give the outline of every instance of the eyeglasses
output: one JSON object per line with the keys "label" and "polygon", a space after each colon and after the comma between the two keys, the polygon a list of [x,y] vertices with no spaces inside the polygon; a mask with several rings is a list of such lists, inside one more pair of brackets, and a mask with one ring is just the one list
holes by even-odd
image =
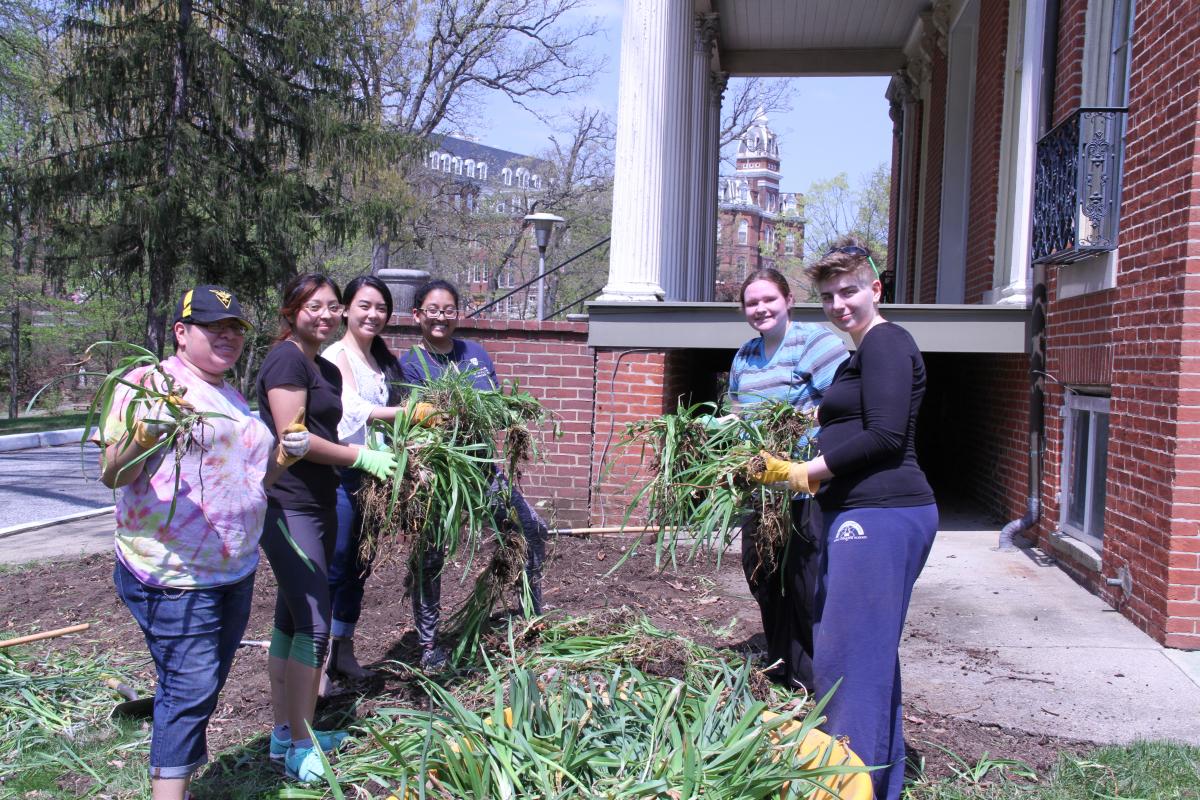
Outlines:
{"label": "eyeglasses", "polygon": [[185,320],[189,324],[199,327],[210,333],[215,335],[228,334],[236,336],[246,336],[246,329],[243,324],[235,320],[230,319],[209,323],[203,323]]}
{"label": "eyeglasses", "polygon": [[319,315],[323,310],[327,310],[331,315],[337,315],[341,313],[344,307],[337,303],[332,303],[325,305],[315,302],[304,304],[302,308],[312,315]]}
{"label": "eyeglasses", "polygon": [[452,320],[457,318],[459,312],[456,307],[451,306],[440,309],[433,307],[428,307],[419,309],[420,312],[427,317],[434,318],[448,319]]}
{"label": "eyeglasses", "polygon": [[861,258],[865,257],[875,273],[877,278],[881,278],[881,272],[867,250],[858,246],[846,246],[830,249],[825,255],[825,257],[837,253]]}

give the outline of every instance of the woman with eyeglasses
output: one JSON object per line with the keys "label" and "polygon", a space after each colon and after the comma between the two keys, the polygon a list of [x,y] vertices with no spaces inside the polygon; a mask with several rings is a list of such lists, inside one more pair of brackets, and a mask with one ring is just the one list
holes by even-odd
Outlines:
{"label": "woman with eyeglasses", "polygon": [[[421,332],[421,340],[400,358],[405,383],[419,386],[442,375],[446,369],[455,368],[472,375],[475,387],[480,390],[496,389],[499,385],[493,363],[483,346],[473,341],[454,338],[460,307],[458,290],[445,280],[434,280],[418,288],[414,295],[413,317]],[[534,510],[498,467],[493,469],[489,494],[497,526],[503,527],[513,511],[520,524],[527,546],[526,573],[530,588],[533,614],[542,614],[541,575],[547,529]],[[440,616],[440,574],[444,564],[444,553],[429,551],[417,568],[411,597],[418,641],[422,650],[420,665],[429,671],[438,669],[445,665],[446,653],[437,643],[437,628]]]}
{"label": "woman with eyeglasses", "polygon": [[[785,276],[775,269],[761,268],[748,275],[741,288],[740,298],[746,322],[759,334],[742,346],[734,357],[729,377],[729,396],[736,414],[762,401],[782,401],[813,414],[832,381],[838,365],[849,356],[840,338],[823,326],[790,321],[793,294]],[[792,529],[781,564],[766,564],[760,557],[756,542],[760,515],[751,511],[742,521],[742,564],[748,585],[759,606],[767,645],[768,677],[789,688],[812,688],[813,629],[820,516],[810,496],[802,492],[795,496],[791,507]],[[795,452],[803,450],[808,440],[795,442]]]}
{"label": "woman with eyeglasses", "polygon": [[342,416],[341,375],[335,365],[318,357],[318,350],[342,322],[342,305],[337,284],[322,274],[304,274],[292,280],[283,290],[280,333],[262,365],[257,382],[261,418],[271,430],[283,433],[295,422],[305,421],[311,434],[310,449],[269,489],[267,513],[261,543],[276,577],[278,588],[269,656],[269,670],[275,726],[270,737],[270,757],[283,763],[287,775],[304,783],[319,780],[324,772],[317,749],[335,750],[348,735],[343,731],[316,732],[316,741],[309,737],[330,634],[331,619],[328,568],[337,535],[337,467],[354,467],[386,479],[396,469],[393,454],[338,442],[338,424]]}
{"label": "woman with eyeglasses", "polygon": [[[149,757],[152,799],[179,800],[186,797],[191,777],[207,759],[206,729],[250,616],[260,534],[267,505],[266,487],[307,450],[309,435],[300,427],[277,438],[248,407],[244,398],[224,377],[242,355],[249,325],[234,294],[220,286],[197,286],[180,296],[171,330],[176,352],[159,364],[179,392],[172,399],[137,405],[134,392],[119,390],[106,421],[101,480],[107,487],[121,489],[116,508],[116,561],[113,578],[117,593],[141,628],[158,674]],[[175,466],[168,452],[145,456],[179,425],[176,417],[164,404],[211,413],[193,435],[202,446],[189,447]],[[158,371],[141,366],[122,377],[129,383],[163,389]]]}
{"label": "woman with eyeglasses", "polygon": [[841,366],[819,409],[821,456],[802,464],[768,459],[768,473],[795,486],[824,483],[817,497],[824,519],[814,663],[817,696],[822,696],[842,681],[825,710],[828,734],[849,737],[852,749],[868,764],[883,767],[871,774],[878,800],[896,800],[901,796],[905,753],[902,725],[899,644],[913,586],[925,564],[937,530],[938,512],[932,491],[915,457],[915,429],[926,383],[925,365],[911,334],[880,315],[881,281],[870,252],[858,238],[845,237],[806,271],[818,289],[826,315],[835,327],[849,334],[855,346],[854,354]]}
{"label": "woman with eyeglasses", "polygon": [[[398,361],[381,337],[393,311],[391,292],[383,281],[371,274],[353,278],[344,289],[346,334],[322,352],[321,357],[337,367],[342,379],[342,415],[337,427],[338,437],[343,444],[366,445],[368,423],[377,420],[388,422],[396,417],[403,379]],[[365,583],[373,565],[360,558],[362,519],[357,496],[364,471],[350,467],[340,469],[341,484],[337,496],[337,537],[329,567],[329,582],[332,612],[331,641],[323,680],[340,676],[355,680],[363,680],[372,674],[359,664],[354,648],[354,632],[360,615]]]}

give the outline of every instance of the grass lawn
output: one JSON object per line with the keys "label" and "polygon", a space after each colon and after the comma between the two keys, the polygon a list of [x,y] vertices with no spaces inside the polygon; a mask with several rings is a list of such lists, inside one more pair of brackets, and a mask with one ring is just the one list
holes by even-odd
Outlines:
{"label": "grass lawn", "polygon": [[83,427],[87,416],[85,412],[79,412],[17,417],[17,419],[0,418],[0,435],[22,433],[47,431]]}

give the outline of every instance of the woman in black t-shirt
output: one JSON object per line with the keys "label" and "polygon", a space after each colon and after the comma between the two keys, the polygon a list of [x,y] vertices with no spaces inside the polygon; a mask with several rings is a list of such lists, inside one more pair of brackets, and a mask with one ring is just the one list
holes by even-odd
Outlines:
{"label": "woman in black t-shirt", "polygon": [[914,441],[917,416],[927,379],[922,357],[910,333],[880,315],[881,282],[868,248],[857,238],[846,237],[806,271],[819,292],[826,315],[834,326],[850,335],[855,347],[853,355],[842,363],[818,410],[820,457],[796,465],[771,458],[760,480],[788,480],[794,487],[826,482],[817,495],[824,521],[814,638],[814,670],[817,696],[823,696],[842,680],[826,708],[825,732],[850,738],[850,746],[867,764],[882,767],[871,774],[878,800],[897,800],[901,794],[905,753],[902,726],[899,642],[913,586],[930,551],[939,519],[933,493],[916,460]]}
{"label": "woman in black t-shirt", "polygon": [[396,469],[393,454],[338,444],[337,426],[341,416],[341,375],[334,365],[317,357],[318,348],[341,325],[342,309],[338,286],[326,276],[307,273],[290,282],[283,293],[281,334],[262,365],[257,382],[260,416],[280,436],[294,422],[304,421],[310,433],[310,448],[305,458],[293,465],[268,491],[268,507],[261,544],[276,576],[278,589],[269,661],[275,727],[270,740],[270,758],[282,761],[289,776],[305,783],[319,780],[323,773],[317,746],[326,751],[337,747],[346,736],[342,731],[316,732],[316,743],[308,735],[315,711],[320,674],[328,646],[331,616],[327,569],[336,537],[336,494],[339,483],[336,466],[352,466],[386,479]]}

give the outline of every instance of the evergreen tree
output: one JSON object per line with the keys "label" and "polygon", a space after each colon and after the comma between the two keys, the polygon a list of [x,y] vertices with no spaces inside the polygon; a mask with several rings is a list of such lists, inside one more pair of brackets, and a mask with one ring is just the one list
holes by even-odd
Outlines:
{"label": "evergreen tree", "polygon": [[66,22],[72,60],[57,91],[69,111],[58,120],[52,145],[56,154],[39,194],[82,253],[104,258],[119,273],[145,276],[146,345],[161,353],[170,304],[184,279],[225,284],[251,299],[286,281],[316,238],[338,241],[386,223],[399,210],[391,203],[353,202],[353,186],[373,168],[382,170],[408,154],[407,139],[372,122],[350,67],[358,58],[361,7],[346,0],[242,0],[229,4],[218,0],[87,0]]}

